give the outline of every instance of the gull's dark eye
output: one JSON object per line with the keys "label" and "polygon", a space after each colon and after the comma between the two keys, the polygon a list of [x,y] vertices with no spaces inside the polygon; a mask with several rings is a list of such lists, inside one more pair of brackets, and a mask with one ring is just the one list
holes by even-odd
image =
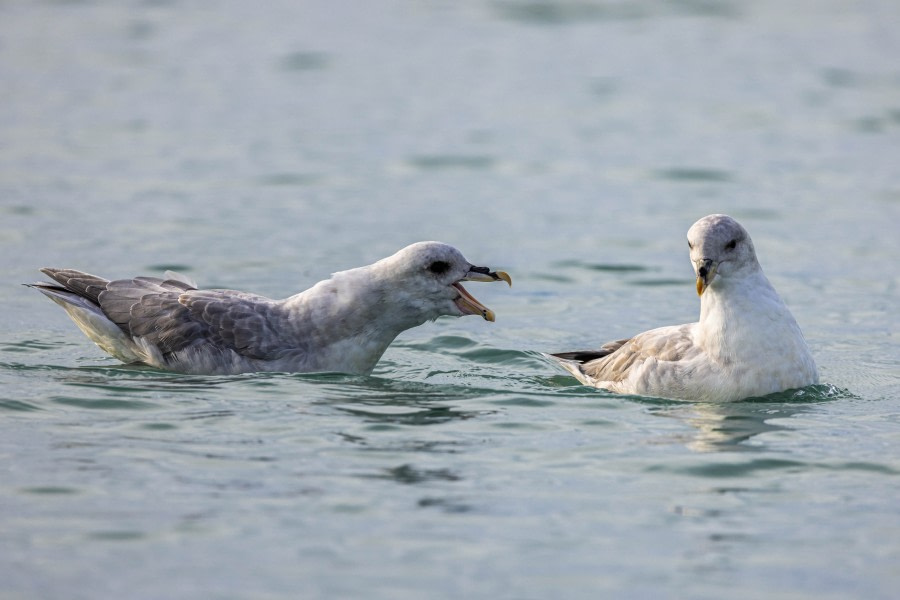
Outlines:
{"label": "gull's dark eye", "polygon": [[732,250],[736,247],[737,241],[736,239],[732,239],[725,247],[729,250]]}
{"label": "gull's dark eye", "polygon": [[693,248],[693,246],[692,242],[688,241],[688,245],[690,250],[694,249]]}
{"label": "gull's dark eye", "polygon": [[450,264],[445,261],[434,261],[428,267],[429,271],[433,273],[438,275],[442,274],[446,272],[450,269]]}

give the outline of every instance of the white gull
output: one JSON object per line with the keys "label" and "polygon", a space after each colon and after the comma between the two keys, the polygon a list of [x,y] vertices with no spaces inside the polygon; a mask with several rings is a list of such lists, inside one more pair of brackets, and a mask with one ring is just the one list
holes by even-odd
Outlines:
{"label": "white gull", "polygon": [[201,290],[183,277],[167,272],[168,279],[145,277],[113,281],[70,269],[40,269],[56,283],[45,282],[30,284],[63,307],[75,323],[100,348],[125,363],[141,363],[166,370],[195,374],[231,374],[262,371],[370,373],[391,342],[403,331],[439,317],[477,314],[492,322],[495,314],[469,294],[460,281],[511,281],[507,273],[471,265],[456,248],[439,242],[419,242],[371,265],[340,272],[302,292],[281,301],[233,290]]}
{"label": "white gull", "polygon": [[582,383],[619,393],[699,401],[733,401],[807,386],[818,382],[816,365],[797,323],[761,269],[749,233],[730,216],[716,214],[702,218],[691,227],[687,235],[701,306],[699,322],[653,329],[630,338],[611,342],[594,351],[558,353],[552,355]]}

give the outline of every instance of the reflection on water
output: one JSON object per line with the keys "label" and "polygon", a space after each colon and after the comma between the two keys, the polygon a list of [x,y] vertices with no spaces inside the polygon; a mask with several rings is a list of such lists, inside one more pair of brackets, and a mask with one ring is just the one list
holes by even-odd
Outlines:
{"label": "reflection on water", "polygon": [[704,404],[685,406],[654,413],[660,416],[676,418],[692,426],[696,430],[686,441],[685,445],[692,450],[699,452],[723,452],[756,451],[763,449],[763,445],[747,443],[754,437],[764,433],[788,429],[785,425],[769,422],[776,419],[786,419],[805,410],[802,406],[768,405],[760,405],[737,403],[727,404]]}
{"label": "reflection on water", "polygon": [[832,386],[820,385],[799,390],[777,394],[763,398],[751,398],[739,402],[668,405],[651,411],[654,415],[682,420],[696,430],[684,443],[688,448],[697,452],[727,452],[760,451],[767,447],[754,437],[766,433],[792,430],[786,420],[803,413],[812,411],[817,403],[826,402],[848,393]]}

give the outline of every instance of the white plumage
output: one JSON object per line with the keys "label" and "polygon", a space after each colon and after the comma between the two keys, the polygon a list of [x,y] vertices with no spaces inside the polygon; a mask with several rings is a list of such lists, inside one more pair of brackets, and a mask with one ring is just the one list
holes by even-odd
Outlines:
{"label": "white plumage", "polygon": [[373,264],[338,273],[297,295],[278,301],[252,294],[228,290],[200,290],[188,279],[168,273],[166,279],[147,277],[113,281],[68,269],[42,269],[55,283],[38,283],[31,285],[62,306],[82,331],[102,349],[126,363],[141,363],[164,369],[193,374],[230,374],[261,371],[369,373],[392,341],[401,332],[442,316],[477,314],[493,322],[494,314],[463,289],[460,281],[510,281],[508,274],[471,265],[456,248],[437,242],[419,242]]}
{"label": "white plumage", "polygon": [[554,353],[560,364],[583,383],[619,393],[700,401],[732,401],[807,386],[818,382],[816,365],[797,323],[762,271],[749,235],[737,221],[725,215],[710,215],[699,220],[688,231],[691,260],[697,276],[697,289],[701,302],[699,322],[650,330],[628,339],[609,343],[597,351]]}

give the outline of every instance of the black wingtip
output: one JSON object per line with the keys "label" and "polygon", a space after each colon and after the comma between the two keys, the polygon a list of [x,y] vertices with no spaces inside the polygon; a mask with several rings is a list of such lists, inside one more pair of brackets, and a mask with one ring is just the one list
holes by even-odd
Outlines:
{"label": "black wingtip", "polygon": [[581,363],[585,363],[607,356],[611,353],[609,350],[594,350],[592,351],[580,351],[557,353],[553,353],[550,355],[560,359]]}
{"label": "black wingtip", "polygon": [[22,283],[21,285],[29,288],[41,290],[46,289],[53,289],[63,291],[67,291],[63,287],[53,283],[49,282],[36,282],[32,283]]}

